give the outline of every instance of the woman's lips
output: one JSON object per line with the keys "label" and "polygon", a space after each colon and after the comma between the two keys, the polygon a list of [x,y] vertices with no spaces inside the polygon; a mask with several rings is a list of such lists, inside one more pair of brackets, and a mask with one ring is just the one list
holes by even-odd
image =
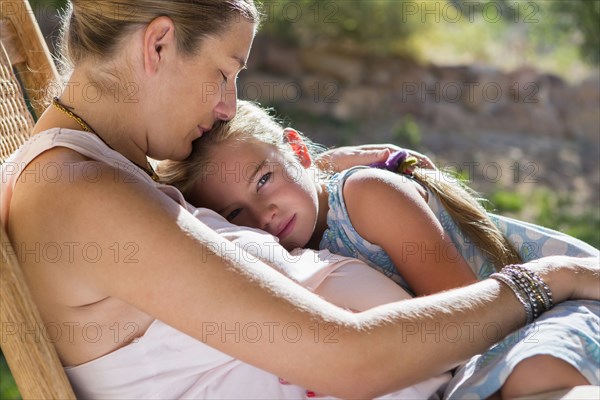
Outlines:
{"label": "woman's lips", "polygon": [[289,235],[292,232],[295,225],[296,220],[296,216],[295,213],[292,217],[276,235],[279,239],[282,239]]}
{"label": "woman's lips", "polygon": [[206,127],[200,126],[202,125],[197,125],[198,136],[196,137],[200,138],[204,134],[212,129],[212,123],[210,126]]}

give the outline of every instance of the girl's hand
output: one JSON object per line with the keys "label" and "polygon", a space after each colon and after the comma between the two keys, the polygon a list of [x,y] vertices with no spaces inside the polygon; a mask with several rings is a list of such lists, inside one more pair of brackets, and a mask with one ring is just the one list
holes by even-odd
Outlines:
{"label": "girl's hand", "polygon": [[[345,146],[325,151],[315,162],[319,167],[337,172],[358,165],[367,165],[386,160],[391,153],[402,148],[391,144],[382,144],[380,145]],[[435,169],[433,162],[426,156],[416,151],[407,149],[410,155],[416,157],[419,161],[418,166],[424,168]]]}

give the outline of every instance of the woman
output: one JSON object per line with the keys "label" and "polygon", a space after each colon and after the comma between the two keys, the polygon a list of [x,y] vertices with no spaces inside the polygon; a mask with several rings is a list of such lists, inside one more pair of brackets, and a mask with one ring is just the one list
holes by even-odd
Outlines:
{"label": "woman", "polygon": [[[114,397],[262,397],[299,398],[301,386],[340,397],[372,397],[411,385],[447,370],[525,323],[525,310],[511,289],[497,280],[487,280],[454,292],[383,306],[355,315],[329,304],[248,256],[206,225],[241,235],[215,214],[199,209],[201,222],[168,195],[177,198],[177,193],[154,183],[147,159],[183,159],[190,153],[192,141],[211,128],[216,121],[232,118],[236,105],[235,78],[247,60],[259,16],[251,0],[143,1],[106,1],[73,1],[73,11],[68,17],[65,52],[75,65],[65,91],[42,116],[35,127],[36,136],[10,160],[21,168],[16,176],[3,169],[2,220],[15,247],[29,249],[53,243],[69,251],[59,260],[16,252],[44,321],[66,328],[54,344],[78,393],[83,396]],[[597,298],[598,261],[554,258],[531,265],[549,285],[556,303],[571,298]],[[407,335],[406,326],[419,330],[450,324],[461,329],[459,341],[422,341],[419,335]],[[269,327],[269,334],[236,340],[237,327]],[[336,333],[337,345],[305,333],[332,327]],[[481,329],[491,322],[501,328],[501,336],[490,339]],[[283,386],[262,369],[298,385]],[[294,336],[282,327],[292,327],[305,334]],[[102,93],[90,102],[90,87]],[[192,361],[186,354],[201,347]]]}

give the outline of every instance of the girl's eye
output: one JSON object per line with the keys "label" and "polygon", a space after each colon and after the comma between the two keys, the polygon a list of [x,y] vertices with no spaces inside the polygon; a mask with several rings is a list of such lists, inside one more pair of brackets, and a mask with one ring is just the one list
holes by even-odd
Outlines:
{"label": "girl's eye", "polygon": [[262,175],[257,184],[259,190],[264,184],[265,184],[269,181],[272,175],[272,172],[265,173],[267,174]]}
{"label": "girl's eye", "polygon": [[226,219],[230,222],[235,218],[238,216],[242,209],[240,208],[238,208],[229,213],[226,217]]}
{"label": "girl's eye", "polygon": [[227,83],[228,81],[228,79],[226,75],[221,71],[219,72],[221,73],[224,83]]}

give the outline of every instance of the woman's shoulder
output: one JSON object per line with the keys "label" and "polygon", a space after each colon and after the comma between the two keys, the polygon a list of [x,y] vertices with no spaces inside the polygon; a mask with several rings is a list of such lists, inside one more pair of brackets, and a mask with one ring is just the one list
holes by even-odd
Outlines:
{"label": "woman's shoulder", "polygon": [[[10,222],[17,221],[36,220],[38,225],[56,226],[56,234],[60,237],[67,234],[67,226],[76,235],[89,228],[88,220],[94,215],[103,219],[105,223],[111,222],[116,210],[127,208],[129,202],[141,203],[144,198],[161,197],[160,192],[154,188],[154,183],[120,154],[114,155],[102,148],[102,142],[97,139],[59,130],[50,130],[37,134],[42,136],[32,139],[45,142],[34,149],[22,148],[23,154],[17,156],[12,160],[14,169],[12,175],[5,178],[9,171],[8,165],[3,173],[3,193],[7,198],[3,200],[3,211],[13,229],[21,230]],[[73,224],[66,221],[77,221],[81,223]],[[56,139],[57,135],[66,136]]]}
{"label": "woman's shoulder", "polygon": [[[144,175],[126,158],[106,145],[99,137],[91,133],[69,129],[53,128],[35,134],[13,154],[2,166],[2,172],[3,182],[15,190],[17,186],[31,186],[31,190],[38,191],[43,191],[63,185],[75,186],[77,184],[85,186],[87,184],[101,185],[103,181],[109,183],[130,183],[136,180],[151,181]],[[57,195],[61,197],[60,191]]]}
{"label": "woman's shoulder", "polygon": [[[13,153],[8,158],[4,163],[2,167],[3,171],[10,171],[10,175],[18,175],[36,160],[35,166],[39,166],[39,156],[46,153],[53,154],[73,154],[74,158],[82,158],[76,156],[75,153],[86,155],[89,159],[95,152],[99,157],[108,152],[101,146],[102,142],[96,136],[86,132],[60,128],[52,128],[34,134]],[[58,148],[63,149],[67,148],[73,150],[73,152],[53,151]]]}
{"label": "woman's shoulder", "polygon": [[[73,187],[89,184],[101,185],[108,178],[113,178],[114,173],[108,174],[115,166],[108,162],[106,146],[94,135],[88,133],[58,128],[54,128],[35,134],[8,159],[3,166],[3,181],[12,186],[15,193],[27,187],[30,191],[51,193],[57,190],[56,196],[60,198],[67,193],[62,191],[65,185]],[[49,194],[42,197],[47,198]]]}

